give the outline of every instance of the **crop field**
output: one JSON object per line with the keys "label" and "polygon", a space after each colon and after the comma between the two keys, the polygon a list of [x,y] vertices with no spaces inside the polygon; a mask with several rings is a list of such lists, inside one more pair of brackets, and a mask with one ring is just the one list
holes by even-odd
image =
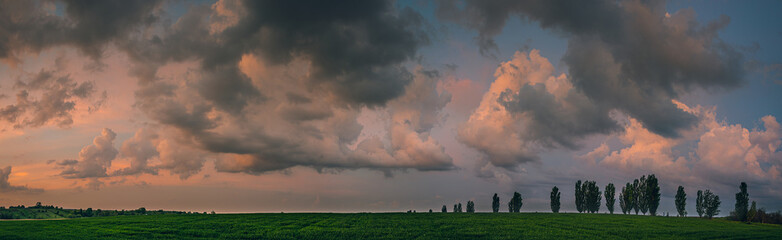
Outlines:
{"label": "crop field", "polygon": [[18,220],[0,221],[0,239],[210,239],[214,238],[233,239],[446,239],[518,239],[523,238],[542,239],[780,239],[782,235],[782,226],[765,224],[748,224],[717,219],[684,218],[597,214],[503,213],[458,213],[355,213],[347,214],[325,213],[286,213],[282,214],[228,214],[206,215],[162,215],[101,217],[55,220]]}

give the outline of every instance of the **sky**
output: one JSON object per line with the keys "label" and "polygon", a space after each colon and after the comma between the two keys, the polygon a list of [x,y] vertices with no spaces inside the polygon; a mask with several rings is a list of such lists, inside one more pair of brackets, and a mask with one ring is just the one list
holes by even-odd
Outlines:
{"label": "sky", "polygon": [[577,180],[594,180],[602,187],[611,182],[619,188],[643,175],[656,174],[663,194],[658,212],[675,214],[674,197],[678,185],[686,188],[688,213],[695,215],[695,191],[709,189],[721,197],[722,216],[732,211],[739,182],[748,182],[750,199],[768,210],[782,210],[782,59],[781,1],[764,1],[208,1],[0,1],[0,206],[41,203],[73,208],[128,209],[140,208],[191,211],[242,212],[375,212],[438,209],[473,200],[477,211],[491,211],[491,197],[496,192],[504,205],[515,190],[523,195],[523,211],[549,211],[549,192],[556,185],[562,193],[562,211],[575,212],[574,185]]}

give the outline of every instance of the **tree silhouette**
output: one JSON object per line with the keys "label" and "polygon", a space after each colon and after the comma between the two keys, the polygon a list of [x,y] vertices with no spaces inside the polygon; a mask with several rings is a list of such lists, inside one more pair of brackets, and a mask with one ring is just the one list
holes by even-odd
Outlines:
{"label": "tree silhouette", "polygon": [[658,180],[654,174],[651,174],[646,180],[646,192],[645,196],[646,198],[646,202],[650,215],[656,216],[657,210],[659,206],[660,198],[660,189],[659,185]]}
{"label": "tree silhouette", "polygon": [[499,212],[500,206],[500,200],[497,194],[498,193],[495,193],[492,199],[492,211],[495,213]]}
{"label": "tree silhouette", "polygon": [[575,203],[577,211],[580,213],[584,211],[584,209],[583,205],[584,201],[582,191],[582,184],[581,180],[578,180],[575,185]]}
{"label": "tree silhouette", "polygon": [[521,194],[517,192],[514,192],[513,196],[509,202],[508,204],[509,208],[509,212],[516,212],[516,213],[520,212],[520,208],[521,208],[523,204]]}
{"label": "tree silhouette", "polygon": [[675,199],[675,203],[678,214],[678,216],[682,217],[686,216],[687,212],[685,208],[686,206],[686,194],[683,187],[679,185]]}
{"label": "tree silhouette", "polygon": [[736,217],[738,221],[747,221],[748,206],[749,200],[747,189],[747,184],[744,182],[740,182],[740,192],[736,193],[735,198],[736,196],[735,211]]}
{"label": "tree silhouette", "polygon": [[758,212],[756,206],[756,202],[754,201],[752,201],[751,207],[748,211],[747,220],[748,223],[751,223],[754,219],[756,216]]}
{"label": "tree silhouette", "polygon": [[474,213],[475,211],[474,206],[474,202],[472,201],[468,201],[466,207],[466,212],[470,213]]}
{"label": "tree silhouette", "polygon": [[643,196],[640,191],[641,186],[639,179],[634,179],[632,186],[632,193],[633,199],[632,197],[633,202],[632,207],[633,205],[633,210],[637,216],[641,208],[642,200],[641,200]]}
{"label": "tree silhouette", "polygon": [[636,196],[636,203],[637,211],[641,211],[641,212],[644,216],[648,210],[648,206],[647,187],[647,179],[645,175],[643,175],[638,181],[637,185],[635,185],[636,189],[635,198]]}
{"label": "tree silhouette", "polygon": [[623,213],[628,214],[630,214],[634,208],[634,202],[635,204],[634,195],[634,190],[633,186],[629,183],[625,183],[627,184],[622,188],[622,192],[620,195],[620,207],[622,207],[623,211]]}
{"label": "tree silhouette", "polygon": [[560,208],[560,196],[561,194],[556,186],[554,186],[550,195],[551,202],[550,203],[552,212],[554,213],[558,213]]}
{"label": "tree silhouette", "polygon": [[703,203],[705,211],[705,215],[710,219],[714,216],[720,213],[719,207],[721,203],[718,196],[714,194],[709,190],[708,189],[704,191],[703,196]]}
{"label": "tree silhouette", "polygon": [[699,217],[703,217],[703,215],[705,211],[704,205],[703,192],[700,190],[697,191],[696,204],[696,211],[699,216]]}
{"label": "tree silhouette", "polygon": [[582,189],[581,191],[583,201],[582,203],[582,207],[585,212],[595,213],[599,211],[601,199],[602,198],[600,190],[598,186],[595,181],[586,181],[581,185]]}
{"label": "tree silhouette", "polygon": [[615,187],[613,183],[609,183],[605,188],[605,190],[604,195],[605,193],[606,206],[610,214],[613,214],[614,210],[615,196]]}
{"label": "tree silhouette", "polygon": [[441,211],[442,213],[446,213],[447,212],[447,208],[446,205],[443,205]]}

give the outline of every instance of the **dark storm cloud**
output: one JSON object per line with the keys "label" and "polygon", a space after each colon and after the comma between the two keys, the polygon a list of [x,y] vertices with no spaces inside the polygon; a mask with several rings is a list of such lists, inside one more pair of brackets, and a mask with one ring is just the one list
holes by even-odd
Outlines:
{"label": "dark storm cloud", "polygon": [[[420,46],[428,43],[428,38],[423,29],[423,18],[410,8],[396,10],[390,1],[349,1],[336,3],[319,1],[296,2],[278,1],[246,1],[239,5],[241,12],[237,23],[212,35],[207,17],[215,14],[209,8],[202,6],[193,8],[179,19],[166,34],[122,43],[131,56],[138,61],[133,73],[146,79],[154,79],[155,66],[170,61],[179,61],[189,59],[201,59],[205,75],[204,86],[218,86],[218,88],[207,88],[200,92],[205,98],[215,101],[216,105],[240,108],[242,101],[257,94],[240,73],[232,69],[245,53],[256,53],[272,64],[286,64],[300,56],[312,62],[312,84],[319,85],[335,93],[348,103],[379,105],[402,94],[405,86],[412,80],[412,74],[400,64],[413,58]],[[227,94],[236,94],[249,97],[230,98]]]}
{"label": "dark storm cloud", "polygon": [[137,27],[150,24],[158,18],[152,13],[161,2],[156,0],[143,1],[101,0],[95,1],[81,0],[65,1],[64,16],[59,16],[47,11],[46,4],[54,8],[54,3],[47,1],[4,1],[0,1],[0,58],[13,57],[14,53],[27,50],[36,52],[59,45],[68,45],[77,47],[85,54],[96,60],[100,59],[104,48],[113,41],[127,37]]}
{"label": "dark storm cloud", "polygon": [[4,168],[0,168],[0,192],[29,192],[34,193],[43,192],[43,189],[31,188],[24,186],[18,186],[12,185],[9,181],[9,177],[11,173],[12,167],[8,166]]}
{"label": "dark storm cloud", "polygon": [[594,133],[608,133],[619,130],[619,126],[608,115],[609,109],[593,104],[590,99],[574,91],[569,91],[561,102],[556,101],[555,96],[548,92],[544,84],[532,85],[524,85],[517,94],[507,90],[502,93],[498,100],[509,112],[516,114],[529,113],[532,120],[528,129],[523,137],[528,139],[532,139],[547,147],[553,147],[562,146],[573,149],[577,148],[575,141]]}
{"label": "dark storm cloud", "polygon": [[730,22],[726,15],[713,22],[702,25],[696,21],[692,10],[686,9],[670,14],[665,12],[664,2],[616,1],[466,1],[463,7],[455,1],[443,1],[439,3],[438,15],[441,19],[455,21],[478,31],[482,52],[494,47],[492,37],[499,34],[508,18],[517,16],[538,22],[541,27],[555,30],[569,38],[568,49],[563,59],[569,68],[570,80],[576,88],[602,109],[617,109],[639,120],[645,127],[658,134],[668,137],[677,137],[679,130],[691,127],[696,121],[696,117],[677,108],[671,101],[681,94],[697,88],[708,89],[732,88],[741,84],[744,73],[742,54],[719,38],[717,33]]}
{"label": "dark storm cloud", "polygon": [[325,83],[348,101],[373,105],[381,104],[400,95],[403,91],[405,85],[411,81],[411,74],[398,64],[413,58],[418,48],[422,45],[428,43],[428,38],[422,29],[423,19],[418,13],[409,8],[395,10],[391,1],[347,1],[335,2],[313,1],[298,2],[282,1],[246,1],[247,17],[238,22],[236,27],[226,30],[226,35],[234,39],[250,39],[250,49],[260,49],[260,54],[270,61],[280,63],[288,62],[298,55],[306,56],[312,61],[314,69],[313,79],[317,83]]}
{"label": "dark storm cloud", "polygon": [[[421,167],[427,169],[452,169],[452,163],[439,144],[428,136],[429,127],[425,125],[411,133],[399,130],[398,147],[381,146],[370,150],[388,157],[382,160],[352,156],[348,145],[356,142],[363,126],[356,121],[361,108],[379,109],[405,94],[406,87],[416,80],[405,64],[415,59],[418,49],[429,41],[423,16],[409,8],[397,9],[393,1],[352,1],[330,2],[314,1],[221,1],[211,5],[193,5],[177,19],[167,19],[159,1],[65,1],[61,12],[48,2],[3,2],[0,6],[0,57],[13,59],[16,53],[41,51],[51,47],[74,47],[95,60],[98,67],[104,50],[112,46],[130,59],[129,74],[139,79],[135,105],[155,123],[178,130],[161,138],[142,137],[123,146],[121,157],[130,159],[131,166],[110,175],[135,175],[164,169],[185,178],[201,170],[205,160],[203,154],[212,153],[254,158],[254,166],[223,164],[218,169],[257,173],[296,166],[309,166],[315,168],[365,168],[404,169]],[[104,155],[80,158],[78,164],[68,165],[61,175],[67,178],[96,178],[110,176],[106,171],[117,152],[113,147],[93,144],[89,149],[102,148]],[[54,118],[62,119],[60,126],[70,125],[68,112],[75,106],[69,99],[93,95],[95,85],[88,82],[69,86],[66,91],[53,92],[42,110],[65,109],[64,114],[30,117],[32,123]],[[265,76],[271,79],[250,78],[239,66],[245,56],[258,57],[268,68],[285,68],[303,62],[303,77]],[[25,114],[31,113],[29,102],[38,101],[30,97],[38,83],[27,80],[18,95],[19,103],[0,108],[1,118],[10,121],[26,120]],[[158,76],[158,69],[170,63],[196,63],[182,79]],[[280,95],[273,91],[274,84],[288,86]],[[147,162],[154,157],[161,163],[152,167]],[[416,150],[415,139],[427,144]],[[279,133],[280,129],[290,130],[285,134]]]}

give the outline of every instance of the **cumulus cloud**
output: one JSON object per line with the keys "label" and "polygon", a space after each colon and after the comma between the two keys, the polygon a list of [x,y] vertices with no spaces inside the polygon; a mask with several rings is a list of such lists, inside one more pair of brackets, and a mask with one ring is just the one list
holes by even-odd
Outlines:
{"label": "cumulus cloud", "polygon": [[521,163],[537,160],[537,154],[544,150],[557,147],[577,148],[576,141],[591,134],[612,132],[619,129],[614,120],[609,117],[609,109],[596,104],[575,89],[564,74],[554,76],[554,68],[548,60],[540,55],[536,49],[528,53],[517,52],[512,60],[502,63],[495,73],[495,80],[491,85],[489,91],[485,93],[478,108],[471,115],[467,122],[459,127],[458,136],[460,141],[486,154],[490,163],[496,166],[512,169]]}
{"label": "cumulus cloud", "polygon": [[[392,170],[415,169],[423,171],[453,169],[452,158],[445,153],[443,147],[429,135],[431,129],[442,121],[441,109],[450,101],[450,94],[437,89],[438,78],[432,78],[418,70],[412,83],[406,87],[404,95],[387,103],[387,107],[373,110],[334,107],[334,101],[339,101],[317,92],[292,93],[283,91],[302,92],[305,88],[296,87],[306,83],[307,79],[291,79],[277,83],[280,90],[267,93],[273,99],[255,107],[259,109],[269,109],[281,113],[286,113],[295,109],[302,112],[303,116],[319,116],[314,118],[301,118],[291,119],[289,114],[273,114],[253,117],[265,122],[246,122],[230,124],[219,127],[220,133],[210,133],[198,139],[205,148],[213,152],[222,153],[216,164],[217,170],[228,172],[243,172],[255,174],[298,166],[308,166],[317,169],[350,169],[365,168],[377,170],[390,174]],[[363,115],[390,116],[391,121],[384,126],[385,134],[371,134],[359,139],[363,127],[356,119]],[[251,134],[230,130],[225,127],[240,125],[245,129],[255,129]],[[291,68],[279,68],[265,73],[296,71]],[[264,125],[274,125],[274,129],[261,127]]]}
{"label": "cumulus cloud", "polygon": [[[211,5],[194,5],[174,21],[167,21],[158,1],[133,2],[117,1],[64,1],[62,15],[42,6],[48,2],[3,2],[0,26],[0,57],[13,58],[16,53],[37,52],[54,46],[72,46],[99,62],[104,48],[110,46],[127,55],[130,62],[129,74],[140,79],[134,106],[160,127],[156,132],[141,130],[122,146],[120,157],[130,160],[132,166],[116,171],[110,175],[154,174],[162,168],[186,178],[199,171],[205,160],[203,154],[216,156],[219,171],[257,173],[306,165],[315,168],[357,168],[443,170],[452,168],[451,159],[440,144],[429,136],[430,129],[441,120],[439,112],[451,96],[436,89],[438,78],[420,76],[406,67],[420,47],[430,43],[424,18],[411,8],[397,8],[393,1],[355,1],[335,3],[316,1],[290,3],[273,1],[219,1]],[[69,178],[104,177],[113,157],[104,155],[83,158],[81,154],[77,165],[66,165],[62,175]],[[355,119],[367,112],[395,115],[395,120],[386,126],[387,134],[358,139],[364,127]],[[166,65],[181,63],[196,65],[189,72],[173,77],[158,76],[158,70]],[[18,103],[0,110],[5,119],[18,119],[24,112]],[[91,94],[91,82],[71,88],[67,95],[78,98]],[[94,144],[85,148],[117,152],[110,138],[111,146]],[[20,92],[19,99],[26,101],[28,92]],[[415,101],[426,102],[425,106],[414,106]],[[247,63],[259,62],[248,69]]]}
{"label": "cumulus cloud", "polygon": [[[404,64],[414,58],[419,47],[428,43],[427,33],[423,29],[424,19],[410,8],[397,9],[391,1],[359,1],[335,4],[319,1],[291,3],[246,1],[240,2],[219,1],[211,6],[194,6],[162,33],[134,37],[120,43],[120,49],[128,54],[134,65],[131,74],[139,78],[140,89],[136,93],[136,106],[158,124],[179,130],[177,137],[191,141],[172,141],[218,155],[217,170],[229,172],[261,173],[298,166],[344,169],[355,168],[441,170],[449,169],[453,166],[442,146],[429,136],[429,131],[439,120],[439,111],[450,99],[450,95],[435,90],[439,78],[426,78],[415,72],[410,72]],[[388,136],[374,136],[359,140],[363,127],[356,119],[366,112],[390,112],[400,115],[395,123],[387,126]],[[155,144],[162,165],[181,173],[200,170],[203,161],[189,156],[163,161],[163,137]],[[195,60],[200,67],[184,79],[166,79],[156,76],[160,65]],[[411,101],[427,101],[419,110]]]}
{"label": "cumulus cloud", "polygon": [[748,129],[738,124],[729,124],[715,119],[715,109],[698,106],[691,108],[680,102],[673,102],[681,109],[697,116],[699,120],[696,127],[683,133],[681,138],[668,138],[653,132],[641,125],[637,120],[627,117],[624,125],[625,131],[616,136],[624,145],[617,149],[609,150],[606,144],[581,157],[597,159],[600,165],[639,174],[651,171],[668,179],[681,183],[719,183],[731,187],[738,181],[750,182],[765,188],[778,187],[778,182],[782,175],[780,171],[782,155],[778,151],[782,145],[782,133],[779,122],[772,116],[766,116],[760,119],[764,129]]}
{"label": "cumulus cloud", "polygon": [[59,174],[66,178],[86,178],[107,177],[107,170],[111,165],[112,161],[116,158],[118,151],[114,146],[114,141],[116,138],[116,134],[110,129],[104,128],[99,136],[95,137],[92,144],[84,147],[79,153],[78,162],[69,162],[63,161],[61,165],[70,167],[68,167]]}
{"label": "cumulus cloud", "polygon": [[34,188],[30,188],[26,186],[22,186],[12,185],[9,181],[9,177],[12,170],[12,166],[8,166],[0,169],[0,192],[29,192],[33,193],[42,192],[43,189]]}
{"label": "cumulus cloud", "polygon": [[569,67],[569,80],[573,86],[600,109],[615,109],[631,116],[652,132],[668,137],[678,137],[680,130],[691,128],[697,121],[696,117],[676,107],[671,100],[693,89],[731,88],[740,85],[744,72],[742,54],[719,38],[717,33],[731,21],[726,15],[712,22],[702,24],[695,20],[695,14],[690,8],[666,15],[664,2],[618,1],[595,1],[581,2],[559,1],[468,1],[462,6],[455,1],[440,1],[437,14],[441,19],[453,21],[478,31],[481,50],[486,51],[495,48],[492,37],[500,33],[507,19],[516,16],[538,22],[540,26],[563,33],[568,39],[568,48],[563,60]]}
{"label": "cumulus cloud", "polygon": [[[15,103],[0,107],[0,120],[10,123],[13,128],[38,127],[50,124],[54,124],[60,127],[67,127],[73,124],[72,113],[76,111],[77,102],[82,102],[86,105],[90,105],[89,100],[94,99],[93,95],[97,91],[93,83],[88,81],[77,83],[68,75],[55,70],[41,70],[37,73],[18,77],[12,88],[18,91]],[[105,93],[99,97],[98,102],[104,101],[106,97]],[[87,108],[95,110],[100,106],[91,106]]]}

